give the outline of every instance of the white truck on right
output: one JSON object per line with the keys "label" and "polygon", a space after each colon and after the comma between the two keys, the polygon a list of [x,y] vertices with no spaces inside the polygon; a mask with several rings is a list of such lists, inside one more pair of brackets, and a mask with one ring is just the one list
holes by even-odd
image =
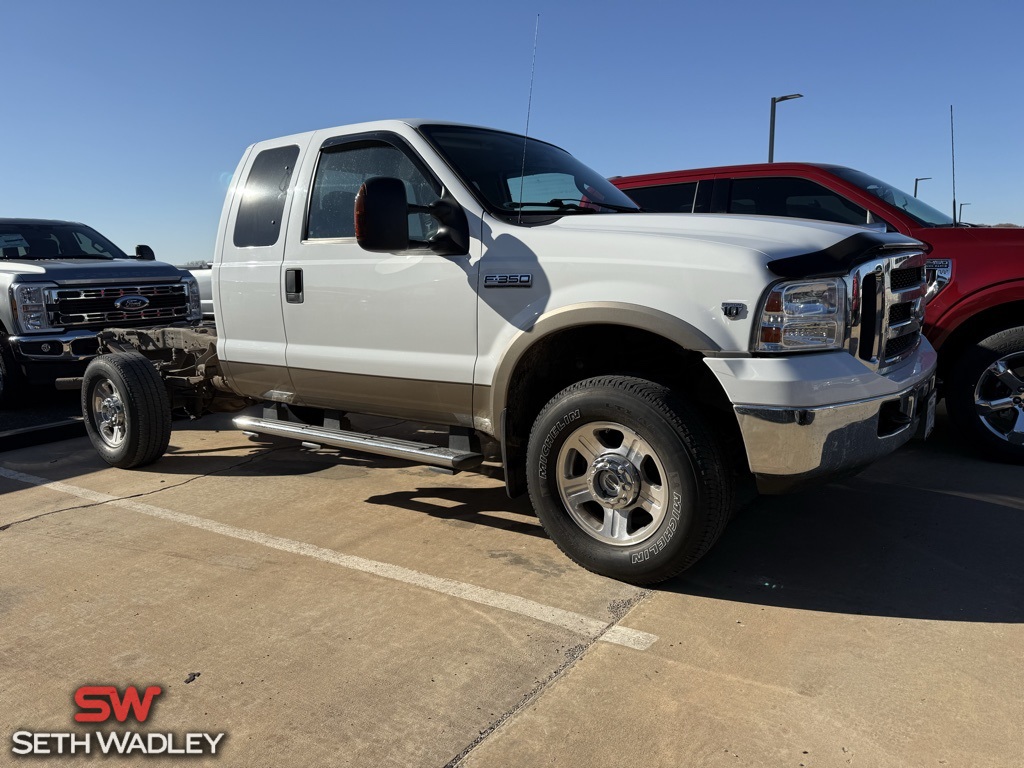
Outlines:
{"label": "white truck on right", "polygon": [[[82,384],[83,412],[93,444],[109,463],[124,468],[157,461],[171,438],[171,409],[193,415],[263,403],[263,413],[237,416],[234,424],[245,432],[293,438],[307,444],[384,454],[462,472],[500,454],[510,496],[527,492],[547,533],[570,558],[597,573],[639,584],[659,582],[689,567],[712,546],[748,490],[775,492],[853,472],[929,430],[934,411],[935,353],[921,334],[926,260],[920,242],[897,234],[835,224],[761,217],[646,214],[602,176],[553,145],[524,136],[469,126],[423,121],[386,121],[327,129],[261,142],[244,152],[224,203],[211,274],[216,328],[111,328],[100,334],[104,353],[90,364]],[[447,445],[391,440],[351,430],[346,414],[394,416],[443,426],[450,433]]]}

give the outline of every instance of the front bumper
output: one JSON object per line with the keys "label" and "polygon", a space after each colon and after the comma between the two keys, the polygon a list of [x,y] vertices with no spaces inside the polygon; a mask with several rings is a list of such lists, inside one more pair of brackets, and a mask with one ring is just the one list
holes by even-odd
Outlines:
{"label": "front bumper", "polygon": [[98,353],[98,341],[97,332],[84,330],[50,334],[30,334],[8,337],[16,358],[20,361],[79,362],[92,358]]}
{"label": "front bumper", "polygon": [[[828,393],[845,392],[852,383],[837,375],[813,381],[801,378],[793,382],[795,392],[814,389],[817,401],[801,406],[780,398],[784,403],[734,403],[734,409],[743,439],[750,468],[762,493],[779,493],[816,481],[832,479],[853,473],[902,446],[916,435],[923,435],[934,417],[935,353],[925,340],[900,371],[887,376],[869,375],[881,381],[870,382],[862,378],[863,368],[856,386],[872,385],[866,389],[888,389],[886,393],[838,402],[820,402]],[[768,379],[772,365],[782,361],[766,361],[763,367],[756,360],[748,368],[751,373],[759,369]],[[728,394],[731,386],[750,392],[750,379],[738,383],[720,379]],[[808,362],[807,371],[824,372],[819,361]],[[787,372],[796,374],[801,364],[791,361]]]}

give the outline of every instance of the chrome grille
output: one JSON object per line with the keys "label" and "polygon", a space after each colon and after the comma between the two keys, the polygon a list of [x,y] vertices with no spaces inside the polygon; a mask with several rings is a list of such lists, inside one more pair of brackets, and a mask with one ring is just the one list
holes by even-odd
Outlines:
{"label": "chrome grille", "polygon": [[[182,283],[165,284],[94,286],[78,288],[63,287],[46,290],[46,303],[51,325],[55,327],[76,328],[100,328],[115,324],[127,323],[149,325],[186,319],[189,311],[189,298],[186,285]],[[130,297],[145,299],[145,306],[139,307],[133,305],[117,307],[118,299]]]}
{"label": "chrome grille", "polygon": [[851,297],[849,350],[873,369],[884,373],[903,360],[916,349],[920,341],[924,314],[924,297],[926,288],[925,255],[919,252],[904,253],[877,259],[861,265],[847,278],[849,293]]}

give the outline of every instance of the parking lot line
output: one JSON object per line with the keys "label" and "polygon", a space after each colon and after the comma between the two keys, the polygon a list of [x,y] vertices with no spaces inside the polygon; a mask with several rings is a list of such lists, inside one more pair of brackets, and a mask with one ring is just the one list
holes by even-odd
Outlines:
{"label": "parking lot line", "polygon": [[525,598],[454,580],[433,576],[400,566],[350,555],[305,543],[234,526],[128,499],[124,499],[61,482],[53,481],[0,467],[0,477],[26,484],[45,488],[96,503],[119,507],[157,518],[298,555],[309,557],[350,569],[423,588],[439,593],[514,613],[569,630],[593,640],[607,642],[643,651],[658,641],[658,636],[542,604]]}

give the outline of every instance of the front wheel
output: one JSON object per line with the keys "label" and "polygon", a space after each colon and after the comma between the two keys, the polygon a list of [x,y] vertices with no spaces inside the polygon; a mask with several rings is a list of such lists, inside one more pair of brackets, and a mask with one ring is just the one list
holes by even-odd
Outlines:
{"label": "front wheel", "polygon": [[1001,331],[979,342],[958,361],[951,377],[947,394],[947,408],[951,419],[961,432],[980,450],[995,458],[1024,464],[1024,325]]}
{"label": "front wheel", "polygon": [[560,392],[543,408],[532,429],[527,452],[527,474],[531,501],[549,537],[575,562],[596,573],[636,584],[651,584],[670,578],[696,562],[717,540],[734,510],[733,489],[722,448],[699,414],[661,385],[634,377],[609,376],[584,380]]}
{"label": "front wheel", "polygon": [[86,430],[96,450],[108,464],[121,468],[133,468],[152,463],[162,456],[168,447],[171,431],[171,418],[169,398],[163,381],[151,362],[140,354],[119,353],[99,356],[90,362],[84,375],[82,387],[82,407]]}

